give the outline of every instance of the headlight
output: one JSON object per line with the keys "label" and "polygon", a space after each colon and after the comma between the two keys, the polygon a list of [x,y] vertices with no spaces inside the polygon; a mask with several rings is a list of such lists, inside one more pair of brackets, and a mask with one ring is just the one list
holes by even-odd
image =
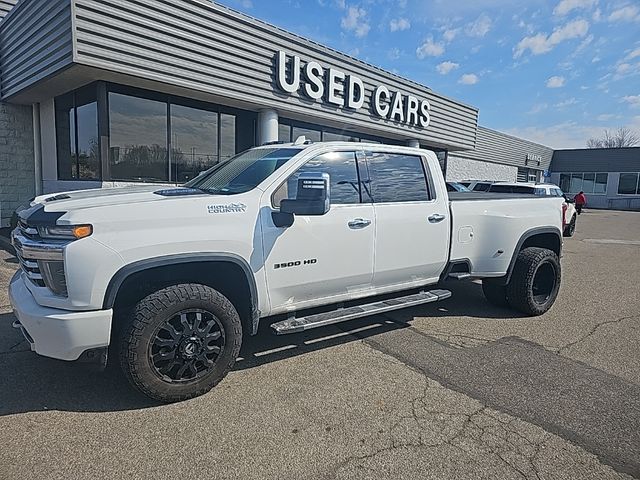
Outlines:
{"label": "headlight", "polygon": [[74,240],[84,238],[92,234],[92,225],[86,225],[64,226],[59,226],[54,226],[38,227],[38,231],[41,238],[51,239]]}

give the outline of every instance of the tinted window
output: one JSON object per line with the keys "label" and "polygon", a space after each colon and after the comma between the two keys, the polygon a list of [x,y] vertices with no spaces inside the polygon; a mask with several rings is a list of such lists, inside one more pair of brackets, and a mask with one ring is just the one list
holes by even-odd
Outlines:
{"label": "tinted window", "polygon": [[180,183],[188,181],[194,178],[201,172],[211,167],[219,162],[218,153],[218,113],[179,105],[171,105],[171,157],[173,173],[173,178]]}
{"label": "tinted window", "polygon": [[367,159],[373,198],[376,203],[397,202],[428,201],[430,198],[421,157],[410,155],[379,153],[372,153]]}
{"label": "tinted window", "polygon": [[72,179],[100,179],[100,169],[98,139],[98,116],[96,94],[95,87],[88,87],[72,92],[56,99],[56,124],[58,171],[58,178],[67,180]]}
{"label": "tinted window", "polygon": [[111,177],[114,179],[156,182],[168,182],[167,127],[167,103],[120,94],[109,93],[110,150],[110,165]]}
{"label": "tinted window", "polygon": [[618,194],[636,194],[638,191],[638,181],[639,173],[620,173],[618,190]]}
{"label": "tinted window", "polygon": [[293,131],[292,138],[294,142],[298,137],[303,136],[308,140],[315,142],[321,142],[321,136],[322,132],[319,130],[303,127],[294,126]]}
{"label": "tinted window", "polygon": [[474,191],[487,191],[491,185],[492,184],[484,183],[477,183],[473,188]]}
{"label": "tinted window", "polygon": [[330,192],[331,204],[356,204],[360,202],[359,180],[354,152],[333,152],[320,155],[309,161],[293,174],[275,193],[273,199],[275,206],[279,206],[281,199],[295,199],[297,194],[297,185],[300,174],[306,172],[315,172],[328,173],[330,177]]}
{"label": "tinted window", "polygon": [[541,194],[536,191],[539,190],[544,194],[544,189],[535,189],[531,187],[510,185],[495,185],[495,184],[490,187],[489,192],[503,193],[536,194]]}
{"label": "tinted window", "polygon": [[608,178],[608,174],[606,173],[597,173],[596,176],[596,181],[595,186],[594,193],[601,194],[602,194],[606,193],[607,187]]}

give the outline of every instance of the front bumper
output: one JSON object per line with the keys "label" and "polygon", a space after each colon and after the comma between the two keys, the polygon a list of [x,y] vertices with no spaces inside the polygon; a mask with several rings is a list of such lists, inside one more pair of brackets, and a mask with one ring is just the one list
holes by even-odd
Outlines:
{"label": "front bumper", "polygon": [[53,358],[70,361],[76,360],[87,350],[109,346],[113,310],[83,311],[73,311],[44,307],[36,303],[35,299],[26,286],[23,272],[18,271],[11,280],[9,291],[10,302],[18,321],[15,326],[21,329],[25,337],[29,342],[32,350],[41,355]]}

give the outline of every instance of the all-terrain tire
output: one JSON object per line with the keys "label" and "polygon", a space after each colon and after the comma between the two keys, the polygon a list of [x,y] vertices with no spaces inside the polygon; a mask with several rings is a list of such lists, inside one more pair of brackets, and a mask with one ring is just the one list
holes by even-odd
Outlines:
{"label": "all-terrain tire", "polygon": [[[143,298],[136,306],[128,324],[123,327],[120,337],[119,350],[120,365],[126,377],[135,388],[152,399],[167,403],[185,400],[205,394],[224,378],[233,366],[239,354],[242,341],[242,327],[240,318],[232,303],[224,296],[213,288],[199,284],[180,284],[164,288]],[[159,371],[157,357],[168,352],[193,367],[193,378],[173,378],[182,366],[178,362],[169,373]],[[163,347],[159,350],[158,343],[174,342],[174,347]],[[199,329],[204,317],[208,322],[205,328]],[[208,340],[215,335],[208,332],[216,328],[216,340]],[[161,337],[161,332],[172,332],[172,336]],[[189,345],[190,338],[184,332],[191,333],[193,340]],[[214,361],[205,356],[217,355]],[[187,352],[194,354],[185,361]],[[210,341],[217,345],[204,347]],[[216,353],[207,353],[215,348]],[[201,356],[196,357],[198,348]],[[198,335],[205,339],[200,341]],[[182,375],[188,374],[185,369]],[[202,334],[208,328],[207,334]]]}
{"label": "all-terrain tire", "polygon": [[482,287],[485,298],[492,304],[499,307],[504,307],[508,306],[507,293],[507,288],[502,279],[486,278],[482,280]]}
{"label": "all-terrain tire", "polygon": [[563,234],[564,237],[571,237],[574,235],[576,226],[577,218],[577,216],[578,215],[574,214],[570,222],[565,227]]}
{"label": "all-terrain tire", "polygon": [[554,252],[548,249],[536,247],[528,247],[519,252],[511,277],[506,289],[509,305],[513,308],[528,315],[535,316],[543,314],[551,308],[558,295],[561,281],[561,269],[558,257]]}

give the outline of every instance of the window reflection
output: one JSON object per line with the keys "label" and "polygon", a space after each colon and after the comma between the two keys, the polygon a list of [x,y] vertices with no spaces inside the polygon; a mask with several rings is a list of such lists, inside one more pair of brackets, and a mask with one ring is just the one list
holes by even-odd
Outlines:
{"label": "window reflection", "polygon": [[399,155],[379,153],[372,153],[367,159],[372,185],[373,198],[376,203],[395,202],[428,201],[429,195],[421,157],[409,155]]}
{"label": "window reflection", "polygon": [[275,206],[279,206],[280,200],[286,198],[295,199],[297,194],[298,177],[302,173],[313,172],[328,173],[330,176],[330,192],[331,204],[355,204],[360,203],[360,198],[355,156],[355,152],[333,152],[320,155],[309,161],[288,179],[274,196]]}
{"label": "window reflection", "polygon": [[98,114],[95,88],[90,87],[78,90],[57,98],[55,103],[56,113],[56,131],[58,166],[58,178],[63,179],[82,179],[91,180],[100,178],[100,170],[98,138]]}
{"label": "window reflection", "polygon": [[194,178],[201,172],[218,163],[218,113],[211,111],[171,104],[171,149],[172,178],[179,183],[186,182]]}
{"label": "window reflection", "polygon": [[235,155],[236,151],[235,144],[236,146],[236,119],[234,115],[223,113],[220,116],[221,127],[220,130],[220,160],[223,161],[227,160]]}
{"label": "window reflection", "polygon": [[321,132],[322,131],[304,127],[300,127],[294,126],[293,129],[293,133],[292,137],[294,142],[299,136],[305,136],[306,140],[310,140],[314,142],[321,142]]}
{"label": "window reflection", "polygon": [[167,128],[167,103],[115,93],[109,93],[110,146],[110,170],[112,178],[118,180],[130,180],[146,182],[168,181]]}

